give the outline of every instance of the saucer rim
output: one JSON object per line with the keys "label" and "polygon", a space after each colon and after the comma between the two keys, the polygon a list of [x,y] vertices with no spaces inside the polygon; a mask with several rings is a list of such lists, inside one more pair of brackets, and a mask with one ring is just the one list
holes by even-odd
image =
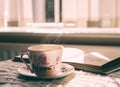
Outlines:
{"label": "saucer rim", "polygon": [[46,79],[54,79],[61,78],[67,76],[72,73],[75,69],[74,66],[71,65],[66,63],[62,63],[62,69],[63,67],[63,66],[69,68],[67,67],[71,68],[71,70],[66,72],[61,72],[63,73],[59,72],[61,73],[56,76],[44,77],[37,77],[34,73],[32,74],[31,72],[27,74],[25,73],[27,72],[23,71],[23,67],[24,68],[25,70],[26,66],[22,66],[22,67],[18,68],[18,70],[17,70],[20,75],[27,77],[35,78]]}

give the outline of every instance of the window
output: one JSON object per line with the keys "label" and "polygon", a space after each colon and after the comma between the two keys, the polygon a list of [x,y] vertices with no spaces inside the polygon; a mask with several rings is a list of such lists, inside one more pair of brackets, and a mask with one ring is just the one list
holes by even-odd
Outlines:
{"label": "window", "polygon": [[43,23],[63,23],[63,26],[68,27],[79,27],[86,28],[90,27],[109,28],[120,27],[120,8],[119,10],[120,5],[120,1],[118,0],[0,0],[0,26],[24,26],[36,23],[36,24]]}
{"label": "window", "polygon": [[[65,40],[64,41],[69,42],[69,41],[70,40],[72,43],[73,39],[74,41],[78,42],[78,39],[80,39],[79,42],[85,41],[86,43],[91,42],[101,43],[101,41],[111,43],[120,43],[119,38],[120,40],[120,8],[120,0],[0,0],[0,28],[0,32],[13,32],[32,33],[37,33],[40,35],[39,33],[45,33],[52,36],[55,34],[57,36],[63,38],[65,38]],[[67,39],[69,38],[70,39],[66,40]],[[72,40],[71,39],[72,36]]]}

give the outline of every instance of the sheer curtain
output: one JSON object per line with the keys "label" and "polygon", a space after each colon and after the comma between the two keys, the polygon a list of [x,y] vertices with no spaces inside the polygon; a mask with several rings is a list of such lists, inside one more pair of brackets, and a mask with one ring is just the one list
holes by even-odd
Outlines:
{"label": "sheer curtain", "polygon": [[45,22],[46,18],[45,20],[45,1],[47,0],[0,0],[0,27],[16,26],[25,26],[29,23],[38,22]]}
{"label": "sheer curtain", "polygon": [[[91,27],[105,27],[109,28],[114,27],[120,27],[120,8],[119,10],[120,4],[120,0],[0,0],[0,27],[15,26],[23,26],[32,25],[30,24],[38,23],[37,27],[39,24],[40,23],[44,23],[46,26],[46,22],[50,20],[50,21],[52,20],[52,22],[57,23],[62,22],[64,27],[86,27],[84,28]],[[52,13],[52,19],[50,17],[49,19],[46,17],[51,15]],[[50,6],[48,6],[48,1],[49,3]],[[51,10],[52,8],[52,11],[48,11]],[[51,1],[53,3],[51,4]]]}
{"label": "sheer curtain", "polygon": [[65,26],[82,27],[104,27],[108,28],[115,27],[119,27],[120,25],[120,8],[119,10],[120,4],[120,0],[62,0],[62,14],[63,12],[62,17],[63,17],[62,21],[64,22]]}

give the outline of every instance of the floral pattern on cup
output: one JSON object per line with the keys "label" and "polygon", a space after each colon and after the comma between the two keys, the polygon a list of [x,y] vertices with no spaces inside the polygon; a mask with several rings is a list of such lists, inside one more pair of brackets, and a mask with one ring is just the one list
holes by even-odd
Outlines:
{"label": "floral pattern on cup", "polygon": [[39,55],[38,65],[40,66],[41,65],[49,65],[49,61],[48,63],[46,55],[42,54],[43,55]]}
{"label": "floral pattern on cup", "polygon": [[[55,64],[52,65],[49,65],[48,67],[47,66],[40,66],[43,65],[43,64],[46,65],[46,64],[50,64],[46,62],[47,59],[46,59],[46,56],[45,55],[43,55],[39,57],[40,58],[39,63],[35,65],[35,64],[32,64],[32,68],[33,68],[33,70],[35,70],[36,71],[39,70],[39,71],[47,71],[47,70],[52,70],[52,69],[55,70],[55,67],[60,62],[60,57],[57,57],[56,60]],[[43,58],[41,59],[41,58]],[[42,60],[42,61],[41,61]]]}

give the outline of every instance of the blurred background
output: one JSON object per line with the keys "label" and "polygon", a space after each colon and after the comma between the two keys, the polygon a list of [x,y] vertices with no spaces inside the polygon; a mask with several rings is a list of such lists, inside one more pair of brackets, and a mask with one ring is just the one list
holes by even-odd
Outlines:
{"label": "blurred background", "polygon": [[60,24],[65,27],[85,27],[83,28],[90,27],[94,27],[105,28],[116,28],[120,27],[120,0],[0,0],[0,27],[12,27],[31,26],[41,26],[41,24],[49,24],[54,25],[59,23]]}
{"label": "blurred background", "polygon": [[[18,55],[20,52],[25,50],[29,46],[34,44],[32,43],[41,43],[68,44],[72,44],[77,45],[84,44],[91,45],[89,44],[96,45],[120,45],[120,0],[0,0],[0,60],[6,59],[9,58],[14,58],[14,56]],[[93,49],[92,47],[90,50]]]}

